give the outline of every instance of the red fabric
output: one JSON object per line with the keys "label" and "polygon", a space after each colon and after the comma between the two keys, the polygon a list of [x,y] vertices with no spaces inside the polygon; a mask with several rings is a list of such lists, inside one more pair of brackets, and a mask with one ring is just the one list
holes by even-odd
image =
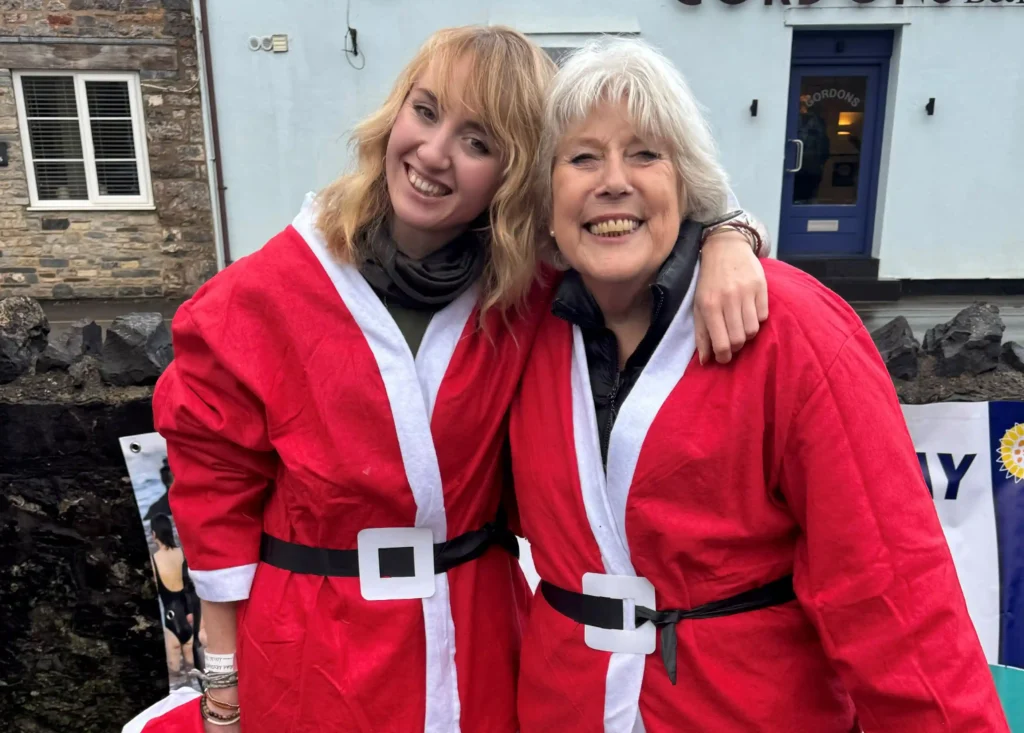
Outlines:
{"label": "red fabric", "polygon": [[[784,731],[848,733],[858,721],[866,731],[1007,731],[1006,722],[889,377],[858,317],[847,305],[808,276],[772,260],[765,264],[773,313],[756,339],[728,366],[691,364],[653,422],[640,455],[626,509],[626,530],[634,567],[656,587],[658,608],[687,608],[724,598],[794,572],[798,603],[722,618],[678,624],[678,685],[671,686],[658,653],[647,657],[640,707],[647,733]],[[512,410],[511,429],[516,486],[522,522],[541,578],[579,592],[584,572],[605,572],[582,502],[574,448],[570,382],[571,326],[549,315],[542,325]],[[601,731],[609,654],[586,647],[583,628],[554,611],[538,593],[524,642],[519,705],[521,731]]]}
{"label": "red fabric", "polygon": [[160,716],[149,721],[142,729],[142,733],[204,733],[205,729],[200,709],[200,698],[196,699],[179,706]]}
{"label": "red fabric", "polygon": [[[169,499],[191,569],[218,570],[257,562],[260,532],[312,546],[354,549],[358,532],[367,527],[414,526],[416,507],[405,473],[384,384],[366,339],[304,240],[290,227],[255,254],[228,267],[180,308],[174,322],[175,360],[158,383],[153,404],[158,429],[166,438],[174,480]],[[257,570],[249,599],[240,604],[238,642],[239,690],[244,732],[410,731],[423,729],[425,649],[422,605],[419,600],[368,602],[361,597],[358,579],[299,575],[261,564]],[[516,319],[509,331],[494,313],[486,336],[475,330],[476,313],[472,314],[438,393],[431,426],[443,482],[449,539],[494,519],[501,495],[500,455],[508,410],[538,319]],[[463,731],[516,731],[514,699],[521,631],[529,590],[514,558],[494,548],[483,557],[449,572]]]}

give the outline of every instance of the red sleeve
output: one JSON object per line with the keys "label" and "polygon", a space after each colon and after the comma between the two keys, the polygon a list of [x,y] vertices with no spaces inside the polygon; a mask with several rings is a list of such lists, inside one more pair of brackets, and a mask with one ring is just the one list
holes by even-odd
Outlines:
{"label": "red sleeve", "polygon": [[866,330],[858,328],[819,371],[820,380],[798,412],[790,431],[780,473],[781,493],[803,529],[797,548],[794,577],[797,596],[819,633],[826,652],[851,695],[864,731],[919,731],[961,733],[1008,730],[989,669],[965,603],[950,554],[889,377]]}
{"label": "red sleeve", "polygon": [[278,461],[269,440],[264,406],[252,377],[260,375],[260,357],[245,348],[246,333],[231,310],[230,298],[225,302],[216,294],[197,304],[195,299],[180,308],[173,322],[174,360],[158,382],[153,399],[155,426],[167,442],[169,466],[174,477],[168,498],[197,593],[204,600],[225,602],[247,599],[259,556],[264,501]]}

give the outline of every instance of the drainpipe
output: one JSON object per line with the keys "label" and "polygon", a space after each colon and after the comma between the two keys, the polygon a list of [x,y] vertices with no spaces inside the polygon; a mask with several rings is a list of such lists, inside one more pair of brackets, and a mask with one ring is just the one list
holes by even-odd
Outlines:
{"label": "drainpipe", "polygon": [[206,156],[218,269],[222,269],[232,262],[230,251],[221,161],[219,133],[217,121],[217,113],[208,28],[206,0],[191,0],[196,31],[197,56],[206,147]]}

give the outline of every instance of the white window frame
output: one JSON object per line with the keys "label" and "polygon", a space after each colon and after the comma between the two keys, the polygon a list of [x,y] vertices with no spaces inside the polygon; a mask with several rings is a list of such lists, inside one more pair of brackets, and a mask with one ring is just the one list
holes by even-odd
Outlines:
{"label": "white window frame", "polygon": [[[150,210],[154,208],[140,81],[137,72],[71,72],[42,70],[14,72],[17,111],[30,195],[30,210]],[[88,196],[88,200],[39,200],[25,104],[21,79],[32,76],[55,77],[62,76],[74,78],[76,101]],[[97,81],[127,82],[140,194],[135,196],[120,196],[100,195],[85,84]]]}

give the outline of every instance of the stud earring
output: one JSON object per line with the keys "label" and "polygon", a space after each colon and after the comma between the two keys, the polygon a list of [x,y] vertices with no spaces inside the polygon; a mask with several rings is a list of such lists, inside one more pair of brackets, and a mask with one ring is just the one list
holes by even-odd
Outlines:
{"label": "stud earring", "polygon": [[555,237],[555,233],[553,229],[552,228],[549,232],[551,238],[553,238]]}

